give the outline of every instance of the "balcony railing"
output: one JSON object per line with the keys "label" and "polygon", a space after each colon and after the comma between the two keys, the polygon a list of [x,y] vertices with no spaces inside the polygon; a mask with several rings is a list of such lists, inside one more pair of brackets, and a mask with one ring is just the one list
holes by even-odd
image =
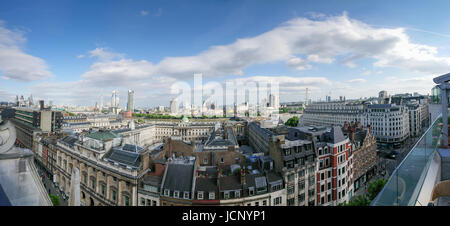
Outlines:
{"label": "balcony railing", "polygon": [[441,142],[442,117],[440,115],[426,131],[404,159],[394,171],[383,189],[371,203],[372,206],[406,206],[425,205],[429,204],[421,202],[428,202],[427,197],[420,202],[419,197],[423,197],[424,193],[431,189],[428,188],[424,189],[424,182],[429,187],[433,188],[434,184],[427,184],[430,183],[426,178],[430,178],[429,174],[429,170],[431,166],[436,164],[436,154]]}

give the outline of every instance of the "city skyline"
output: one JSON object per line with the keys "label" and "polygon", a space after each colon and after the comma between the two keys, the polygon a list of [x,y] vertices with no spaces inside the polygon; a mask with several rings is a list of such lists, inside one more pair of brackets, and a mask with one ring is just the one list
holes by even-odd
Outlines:
{"label": "city skyline", "polygon": [[[305,100],[305,89],[309,88],[309,95],[312,100],[324,99],[331,93],[332,100],[344,95],[349,99],[376,96],[381,89],[391,93],[417,92],[428,95],[432,87],[432,77],[445,73],[450,69],[450,49],[447,44],[450,35],[443,33],[450,26],[447,21],[436,20],[422,21],[405,13],[419,8],[428,9],[427,4],[417,1],[407,6],[399,3],[386,4],[380,3],[358,3],[351,1],[331,4],[287,1],[275,5],[268,2],[250,1],[207,4],[195,1],[187,3],[169,4],[162,2],[137,2],[133,5],[114,2],[108,4],[100,1],[92,3],[46,1],[36,8],[30,3],[28,7],[19,7],[20,2],[8,3],[0,13],[0,47],[3,51],[0,57],[0,96],[2,100],[13,101],[17,94],[33,95],[37,99],[51,100],[58,105],[67,104],[93,106],[104,96],[109,97],[113,90],[118,90],[118,99],[127,100],[127,90],[135,90],[134,107],[166,106],[175,95],[169,93],[168,87],[179,81],[192,82],[194,73],[203,73],[205,83],[233,81],[254,82],[272,80],[280,80],[280,102],[301,101]],[[419,12],[420,16],[438,18],[445,13],[450,3],[442,1],[433,13],[429,10]],[[44,18],[38,23],[33,20],[34,16]],[[185,20],[185,24],[179,24],[180,18]],[[126,106],[126,102],[121,102],[120,106]],[[107,12],[102,11],[103,6],[107,8]]]}

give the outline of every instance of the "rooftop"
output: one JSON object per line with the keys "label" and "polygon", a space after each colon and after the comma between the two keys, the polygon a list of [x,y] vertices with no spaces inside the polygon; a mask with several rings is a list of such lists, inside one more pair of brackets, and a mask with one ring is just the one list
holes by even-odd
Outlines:
{"label": "rooftop", "polygon": [[85,135],[85,136],[90,138],[102,141],[111,140],[109,139],[119,138],[120,136],[110,131],[97,131],[99,132],[89,133]]}
{"label": "rooftop", "polygon": [[163,189],[168,189],[171,191],[178,191],[182,192],[186,191],[190,192],[192,188],[192,184],[194,175],[194,166],[195,165],[191,164],[170,163],[167,167],[165,176],[163,177],[165,178],[163,182]]}

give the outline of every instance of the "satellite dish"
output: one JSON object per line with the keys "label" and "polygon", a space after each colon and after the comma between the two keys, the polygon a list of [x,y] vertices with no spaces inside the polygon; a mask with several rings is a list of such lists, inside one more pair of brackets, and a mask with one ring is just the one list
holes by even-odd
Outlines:
{"label": "satellite dish", "polygon": [[7,121],[0,125],[0,154],[3,154],[12,149],[14,145],[16,138],[16,133],[15,126],[9,121]]}

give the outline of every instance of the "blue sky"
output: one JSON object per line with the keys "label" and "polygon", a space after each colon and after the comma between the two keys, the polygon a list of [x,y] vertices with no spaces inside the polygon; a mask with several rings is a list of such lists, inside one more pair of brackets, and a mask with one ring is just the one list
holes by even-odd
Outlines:
{"label": "blue sky", "polygon": [[[0,55],[0,99],[10,100],[17,94],[30,95],[52,101],[58,104],[75,104],[94,105],[103,94],[106,104],[113,89],[118,89],[124,106],[127,89],[136,89],[137,106],[167,105],[172,95],[167,92],[169,86],[178,81],[191,82],[193,72],[204,73],[205,82],[212,81],[223,82],[227,80],[242,79],[253,81],[267,77],[287,77],[290,82],[285,86],[281,83],[281,102],[304,100],[304,88],[310,88],[312,99],[324,99],[330,92],[333,99],[343,95],[352,98],[375,96],[382,88],[390,93],[411,92],[429,93],[433,84],[430,78],[450,71],[450,22],[447,18],[450,7],[450,1],[239,1],[61,1],[3,1],[0,10]],[[243,40],[255,49],[249,50],[237,40]],[[286,35],[280,28],[288,28],[296,31]]]}

